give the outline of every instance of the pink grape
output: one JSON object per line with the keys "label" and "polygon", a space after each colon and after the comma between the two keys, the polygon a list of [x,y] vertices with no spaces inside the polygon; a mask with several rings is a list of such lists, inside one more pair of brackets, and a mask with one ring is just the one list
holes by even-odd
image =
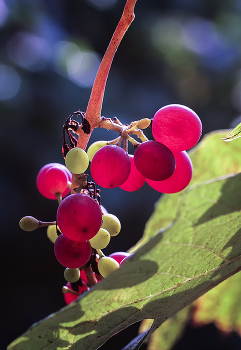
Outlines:
{"label": "pink grape", "polygon": [[164,144],[168,147],[173,151],[180,151],[187,150],[191,148],[199,141],[202,131],[202,124],[200,119],[196,113],[188,107],[181,105],[176,104],[172,104],[164,107],[158,110],[155,114],[152,123],[152,132],[155,140]]}
{"label": "pink grape", "polygon": [[108,256],[114,259],[120,264],[123,260],[124,259],[130,256],[130,254],[126,252],[116,252],[111,254]]}
{"label": "pink grape", "polygon": [[102,212],[99,204],[93,199],[87,195],[78,193],[70,195],[63,200],[60,204],[57,211],[57,222],[60,229],[63,234],[67,237],[77,242],[83,242],[88,240],[92,238],[96,235],[100,228],[102,224]]}
{"label": "pink grape", "polygon": [[69,179],[68,181],[68,178],[67,173],[62,169],[55,167],[51,167],[46,171],[45,176],[45,185],[49,192],[55,195],[55,193],[63,193],[67,188]]}
{"label": "pink grape", "polygon": [[[89,289],[87,285],[83,283],[82,286],[83,287],[79,286],[78,285],[79,291],[79,295],[75,295],[70,293],[63,293],[66,304],[68,305],[78,298],[79,296],[80,295],[85,291]],[[66,285],[66,287],[67,287],[71,290],[73,290],[71,286],[71,284],[69,281]]]}
{"label": "pink grape", "polygon": [[121,266],[133,255],[135,254],[133,253],[134,254],[130,254],[130,255],[126,257],[121,261],[120,266]]}
{"label": "pink grape", "polygon": [[59,235],[55,242],[54,247],[54,251],[56,258],[59,262],[62,265],[69,268],[77,268],[81,267],[87,263],[90,258],[92,250],[89,241],[83,242],[76,242],[72,240],[71,240],[62,234],[60,235]]}
{"label": "pink grape", "polygon": [[[86,274],[84,270],[82,269],[80,272],[80,276],[83,281],[87,284],[88,284],[88,282]],[[96,278],[98,284],[101,280],[99,279],[97,274],[95,272],[94,275]]]}
{"label": "pink grape", "polygon": [[[49,199],[56,200],[56,195],[50,192],[48,187],[46,186],[45,179],[47,171],[53,168],[59,169],[63,171],[67,175],[68,181],[71,181],[72,177],[72,175],[71,173],[64,165],[56,163],[51,163],[47,164],[41,168],[37,176],[36,183],[38,190],[43,196]],[[68,188],[66,188],[62,193],[62,197],[64,197],[69,193],[70,189]]]}
{"label": "pink grape", "polygon": [[170,149],[163,144],[156,141],[146,141],[139,145],[135,151],[134,155],[134,159],[135,165],[139,172],[145,177],[152,180],[157,181],[161,181],[166,179],[172,175],[175,169],[175,159],[173,154]]}
{"label": "pink grape", "polygon": [[94,180],[98,185],[107,188],[114,188],[119,186],[123,184],[127,179],[130,173],[131,165],[129,157],[126,151],[120,147],[116,145],[108,145],[103,147],[95,153],[91,163],[91,173]]}
{"label": "pink grape", "polygon": [[127,179],[120,187],[122,189],[130,192],[135,191],[141,188],[144,184],[146,179],[137,169],[134,162],[134,157],[133,155],[129,155],[131,164],[131,170],[128,178]]}
{"label": "pink grape", "polygon": [[146,180],[149,185],[154,189],[160,192],[165,193],[174,193],[182,191],[183,189],[187,187],[191,180],[192,176],[193,169],[191,160],[189,156],[186,151],[181,151],[183,152],[174,152],[174,156],[176,161],[176,168],[173,174],[167,179],[163,181],[153,181],[148,179]]}

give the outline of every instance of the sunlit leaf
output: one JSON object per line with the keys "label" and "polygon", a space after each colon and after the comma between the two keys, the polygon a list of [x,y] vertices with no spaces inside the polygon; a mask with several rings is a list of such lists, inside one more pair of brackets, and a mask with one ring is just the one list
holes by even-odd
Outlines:
{"label": "sunlit leaf", "polygon": [[241,137],[241,123],[239,123],[232,131],[228,133],[228,135],[224,138],[222,138],[223,140],[227,142],[232,141],[237,138]]}
{"label": "sunlit leaf", "polygon": [[11,350],[70,349],[94,350],[101,346],[107,339],[135,322],[148,318],[155,319],[152,328],[154,330],[170,317],[231,275],[241,270],[241,219],[240,215],[241,205],[241,175],[237,175],[191,187],[181,194],[176,219],[171,227],[165,230],[161,231],[142,247],[117,271],[112,274],[70,306],[63,309],[34,326],[7,348]]}
{"label": "sunlit leaf", "polygon": [[[189,153],[191,159],[193,164],[193,176],[189,186],[214,178],[231,173],[236,174],[241,172],[241,142],[225,143],[220,140],[227,134],[227,130],[218,130],[210,133],[203,137],[202,141],[194,148]],[[160,230],[170,224],[175,219],[180,198],[180,196],[185,190],[184,191],[174,194],[163,195],[159,201],[155,206],[154,212],[148,221],[145,228],[144,235],[136,245],[129,250],[133,252],[144,244]]]}

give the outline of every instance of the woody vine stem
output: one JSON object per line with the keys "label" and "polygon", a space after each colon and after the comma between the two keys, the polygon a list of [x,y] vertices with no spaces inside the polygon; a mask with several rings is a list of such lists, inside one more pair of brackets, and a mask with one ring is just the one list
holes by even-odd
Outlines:
{"label": "woody vine stem", "polygon": [[[99,67],[93,86],[87,108],[85,115],[85,120],[89,125],[88,133],[85,132],[82,123],[75,132],[78,136],[77,146],[85,150],[90,137],[93,130],[98,127],[116,131],[119,133],[121,138],[127,140],[127,138],[135,144],[136,140],[130,138],[129,133],[136,134],[144,142],[145,137],[141,130],[137,126],[138,122],[134,122],[129,126],[124,126],[116,119],[112,120],[101,117],[101,112],[102,106],[106,83],[111,65],[116,51],[123,37],[134,19],[134,8],[137,0],[127,0],[122,16],[111,39],[108,47]],[[75,193],[73,189],[79,186],[78,180],[79,176],[74,173],[72,179],[71,193]],[[124,146],[128,143],[124,142]]]}

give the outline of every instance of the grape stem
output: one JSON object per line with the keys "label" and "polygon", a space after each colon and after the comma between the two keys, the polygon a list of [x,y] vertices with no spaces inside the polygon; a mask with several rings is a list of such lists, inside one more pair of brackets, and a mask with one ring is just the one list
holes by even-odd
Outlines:
{"label": "grape stem", "polygon": [[79,135],[78,140],[77,146],[85,150],[90,136],[94,128],[101,127],[101,112],[102,106],[106,83],[111,65],[115,54],[120,43],[129,27],[134,19],[134,8],[137,0],[127,0],[126,4],[124,8],[123,13],[114,33],[104,56],[102,60],[94,82],[92,90],[86,112],[85,117],[90,126],[90,131],[87,135],[84,131],[80,125],[76,133]]}
{"label": "grape stem", "polygon": [[62,293],[67,293],[79,296],[79,293],[76,292],[72,290],[66,286],[63,286],[62,289]]}
{"label": "grape stem", "polygon": [[[135,4],[137,0],[127,0],[126,4],[123,11],[121,18],[111,39],[108,47],[99,67],[93,86],[84,119],[86,120],[90,127],[89,133],[86,133],[83,128],[81,124],[75,132],[78,136],[77,146],[85,150],[90,137],[93,130],[98,127],[105,128],[118,131],[121,135],[122,130],[122,126],[112,122],[111,119],[101,118],[101,112],[102,106],[106,83],[111,65],[115,54],[119,45],[123,38],[126,32],[134,19],[134,10]],[[71,193],[74,193],[74,188],[78,186],[78,180],[79,175],[72,174],[72,180]]]}
{"label": "grape stem", "polygon": [[96,249],[97,252],[100,258],[105,257],[104,253],[99,249]]}
{"label": "grape stem", "polygon": [[57,198],[58,203],[59,205],[62,201],[62,194],[60,192],[56,192],[58,193],[55,193],[56,198]]}
{"label": "grape stem", "polygon": [[97,284],[97,280],[93,272],[91,265],[87,266],[89,267],[84,266],[83,269],[85,272],[88,282],[89,287],[93,286],[93,285]]}
{"label": "grape stem", "polygon": [[53,225],[56,225],[56,221],[50,222],[45,222],[39,221],[39,228],[42,227]]}

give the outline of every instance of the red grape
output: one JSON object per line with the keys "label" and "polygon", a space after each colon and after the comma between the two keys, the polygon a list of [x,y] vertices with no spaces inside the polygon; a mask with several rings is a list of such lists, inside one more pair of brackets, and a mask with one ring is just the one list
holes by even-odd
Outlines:
{"label": "red grape", "polygon": [[87,263],[90,258],[92,250],[89,241],[83,242],[76,242],[72,240],[71,240],[62,234],[60,235],[59,235],[55,242],[54,247],[54,251],[56,258],[59,262],[61,264],[66,267],[71,268],[77,268],[81,267]]}
{"label": "red grape", "polygon": [[[78,285],[79,291],[79,295],[75,295],[70,293],[63,293],[66,304],[68,305],[78,298],[80,294],[81,294],[85,291],[89,289],[86,284],[83,283],[82,286],[83,287],[79,286]],[[71,286],[71,284],[69,281],[66,285],[66,287],[67,287],[71,290],[73,290]]]}
{"label": "red grape", "polygon": [[83,242],[88,240],[92,238],[96,235],[100,228],[102,224],[102,212],[99,204],[93,199],[87,195],[78,193],[70,195],[63,200],[60,204],[57,211],[57,222],[60,229],[63,234],[67,237],[77,242]]}
{"label": "red grape", "polygon": [[175,151],[180,151],[187,150],[193,147],[198,141],[201,135],[202,129],[202,124],[200,119],[196,113],[188,107],[176,104],[171,104],[173,105],[168,105],[160,109],[155,113],[152,124],[152,132],[155,140],[164,144],[172,150]]}
{"label": "red grape", "polygon": [[175,169],[175,159],[173,154],[170,149],[163,144],[156,141],[146,141],[139,145],[135,151],[134,155],[134,159],[135,165],[139,172],[145,177],[149,179],[157,181],[161,181],[166,179],[172,175]]}
{"label": "red grape", "polygon": [[133,252],[132,254],[128,254],[130,255],[126,257],[121,261],[120,266],[121,266],[133,255],[135,254]]}
{"label": "red grape", "polygon": [[116,252],[111,254],[108,256],[114,259],[120,264],[122,261],[124,259],[130,256],[130,254],[126,252]]}
{"label": "red grape", "polygon": [[46,171],[45,176],[45,185],[49,192],[55,195],[55,193],[62,193],[67,189],[68,183],[68,177],[66,173],[63,169],[55,167],[51,167]]}
{"label": "red grape", "polygon": [[[88,280],[85,272],[83,269],[80,271],[80,278],[87,284],[88,284]],[[95,272],[94,275],[96,278],[98,284],[101,280],[100,278],[99,280],[99,274],[98,276]]]}
{"label": "red grape", "polygon": [[114,188],[119,186],[123,184],[127,179],[130,173],[131,168],[131,164],[128,155],[126,151],[120,147],[116,145],[108,145],[103,147],[95,153],[91,163],[91,173],[94,180],[98,185],[107,188]]}
{"label": "red grape", "polygon": [[128,178],[127,179],[120,187],[122,189],[130,192],[135,191],[141,188],[144,184],[146,179],[137,169],[134,162],[134,157],[133,155],[129,155],[131,164],[131,170]]}
{"label": "red grape", "polygon": [[[49,199],[56,200],[56,198],[55,194],[52,193],[46,185],[45,180],[46,174],[48,171],[49,170],[53,168],[62,170],[67,175],[68,181],[71,181],[72,177],[72,175],[71,173],[64,165],[56,163],[50,163],[48,164],[47,164],[43,167],[40,170],[37,176],[36,183],[38,189],[41,194],[45,197]],[[64,197],[69,193],[70,189],[67,187],[62,193],[62,197]]]}
{"label": "red grape", "polygon": [[148,179],[146,180],[149,185],[156,190],[163,193],[175,193],[181,191],[188,186],[189,182],[191,181],[192,175],[192,171],[193,169],[191,160],[189,156],[186,151],[181,151],[183,152],[175,152],[174,155],[176,162],[176,168],[173,174],[167,179],[163,181],[153,181]]}

